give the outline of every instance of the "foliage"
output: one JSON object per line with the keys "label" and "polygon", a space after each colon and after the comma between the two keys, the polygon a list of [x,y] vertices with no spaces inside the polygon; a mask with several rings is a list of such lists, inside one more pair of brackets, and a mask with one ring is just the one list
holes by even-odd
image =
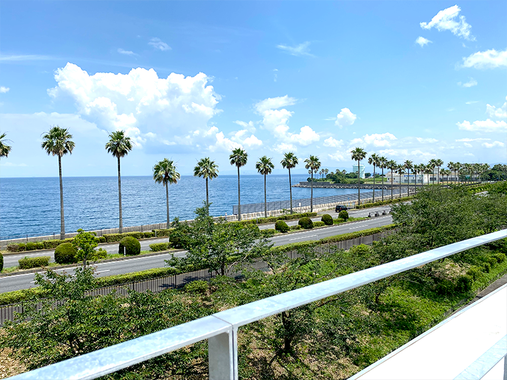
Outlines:
{"label": "foliage", "polygon": [[315,221],[317,222],[313,222],[313,227],[322,227],[326,225],[323,221]]}
{"label": "foliage", "polygon": [[54,254],[54,258],[56,263],[61,264],[70,264],[79,262],[76,256],[77,250],[72,243],[63,243],[56,247]]}
{"label": "foliage", "polygon": [[4,259],[2,254],[0,252],[0,273],[3,269],[4,263]]}
{"label": "foliage", "polygon": [[299,225],[292,225],[291,227],[290,225],[290,230],[300,230],[301,228],[301,226]]}
{"label": "foliage", "polygon": [[124,253],[127,255],[139,255],[141,251],[141,245],[139,241],[135,238],[131,236],[127,236],[122,239],[119,244],[119,250],[120,254]]}
{"label": "foliage", "polygon": [[169,248],[169,243],[153,243],[155,244],[150,244],[149,246],[151,250],[151,251],[155,252],[168,250]]}
{"label": "foliage", "polygon": [[298,223],[301,227],[305,229],[309,229],[313,228],[313,222],[310,218],[306,217],[303,217],[299,219]]}
{"label": "foliage", "polygon": [[342,220],[347,221],[349,219],[349,215],[347,211],[348,210],[341,210],[339,214],[339,218],[344,219]]}
{"label": "foliage", "polygon": [[208,291],[209,285],[207,281],[201,280],[196,280],[198,281],[193,281],[185,285],[185,291],[191,293],[205,293]]}
{"label": "foliage", "polygon": [[275,230],[279,231],[283,233],[285,233],[289,231],[290,229],[286,222],[282,220],[280,220],[275,223]]}
{"label": "foliage", "polygon": [[82,229],[78,229],[78,235],[76,235],[72,242],[72,244],[77,251],[75,257],[83,262],[83,267],[86,267],[88,260],[93,260],[94,249],[97,247],[98,243],[94,232],[86,232]]}
{"label": "foliage", "polygon": [[365,256],[370,254],[371,252],[371,247],[365,244],[359,244],[361,245],[352,246],[354,247],[350,248],[350,253],[354,255],[361,256]]}
{"label": "foliage", "polygon": [[50,256],[41,256],[37,257],[26,257],[22,259],[18,260],[20,270],[21,269],[29,269],[39,267],[44,267],[48,266],[50,258]]}
{"label": "foliage", "polygon": [[205,204],[202,208],[196,209],[196,218],[188,224],[177,223],[173,224],[175,228],[174,235],[180,239],[180,244],[187,252],[185,257],[177,258],[173,255],[167,264],[181,269],[190,266],[207,267],[211,273],[223,275],[227,274],[232,266],[249,259],[253,256],[259,256],[270,247],[267,240],[256,225],[249,224],[245,225],[226,223],[222,218],[215,222],[209,215],[209,205]]}
{"label": "foliage", "polygon": [[325,223],[325,225],[333,225],[333,219],[330,214],[325,214],[321,216],[321,221]]}

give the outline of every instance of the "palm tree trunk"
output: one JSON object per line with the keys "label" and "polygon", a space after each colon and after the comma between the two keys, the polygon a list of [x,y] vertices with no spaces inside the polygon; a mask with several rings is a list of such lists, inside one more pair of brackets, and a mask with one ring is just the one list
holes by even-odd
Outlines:
{"label": "palm tree trunk", "polygon": [[60,208],[61,226],[60,239],[63,240],[65,239],[65,233],[64,212],[64,207],[63,192],[62,171],[61,160],[61,156],[58,156],[59,174],[60,197]]}
{"label": "palm tree trunk", "polygon": [[384,189],[383,185],[384,181],[384,167],[382,167],[382,203],[384,200]]}
{"label": "palm tree trunk", "polygon": [[208,185],[208,178],[206,178],[206,203],[208,207],[209,205],[209,200]]}
{"label": "palm tree trunk", "polygon": [[267,175],[265,173],[264,178],[264,189],[265,197],[264,195],[265,201],[265,218],[267,218],[267,196],[266,179]]}
{"label": "palm tree trunk", "polygon": [[375,203],[375,165],[373,165],[374,167],[373,180],[374,178],[373,194],[373,203]]}
{"label": "palm tree trunk", "polygon": [[121,189],[121,183],[120,164],[120,157],[118,157],[118,181],[119,201],[119,233],[121,234],[123,233],[122,214],[122,208]]}
{"label": "palm tree trunk", "polygon": [[402,182],[401,177],[401,171],[399,174],[400,178],[399,183],[399,199],[401,199],[402,189],[401,182],[402,184],[401,180]]}
{"label": "palm tree trunk", "polygon": [[239,166],[237,167],[238,173],[238,221],[241,221],[241,211],[240,194],[240,168]]}
{"label": "palm tree trunk", "polygon": [[358,207],[361,203],[360,198],[360,162],[358,159]]}
{"label": "palm tree trunk", "polygon": [[393,201],[393,172],[391,168],[391,201]]}
{"label": "palm tree trunk", "polygon": [[313,169],[311,169],[311,208],[310,212],[313,212]]}
{"label": "palm tree trunk", "polygon": [[291,181],[291,177],[290,168],[288,168],[289,172],[289,180],[290,196],[290,210],[291,214],[293,213],[292,202],[292,192]]}
{"label": "palm tree trunk", "polygon": [[169,204],[168,189],[169,183],[165,183],[166,191],[166,211],[167,217],[166,228],[169,229],[170,220],[169,213]]}

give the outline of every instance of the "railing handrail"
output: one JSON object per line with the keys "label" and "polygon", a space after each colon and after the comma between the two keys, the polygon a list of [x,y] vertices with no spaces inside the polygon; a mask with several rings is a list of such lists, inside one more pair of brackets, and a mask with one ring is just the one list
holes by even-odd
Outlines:
{"label": "railing handrail", "polygon": [[434,249],[398,260],[326,281],[243,305],[141,337],[19,375],[13,378],[19,380],[49,378],[56,380],[61,379],[93,379],[205,339],[209,340],[210,379],[238,379],[237,344],[237,329],[242,326],[291,309],[341,293],[361,286],[482,245],[507,237],[507,230],[502,230]]}

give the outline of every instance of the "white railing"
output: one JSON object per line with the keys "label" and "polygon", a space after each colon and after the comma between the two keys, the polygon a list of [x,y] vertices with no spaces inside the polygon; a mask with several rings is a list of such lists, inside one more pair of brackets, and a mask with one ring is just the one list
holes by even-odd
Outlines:
{"label": "white railing", "polygon": [[458,253],[485,244],[507,237],[507,229],[496,232],[448,245],[392,262],[288,292],[230,309],[196,320],[61,362],[19,375],[13,378],[17,380],[26,379],[94,379],[197,342],[207,339],[209,355],[209,379],[214,380],[238,380],[237,332],[239,327],[300,306],[332,296]]}

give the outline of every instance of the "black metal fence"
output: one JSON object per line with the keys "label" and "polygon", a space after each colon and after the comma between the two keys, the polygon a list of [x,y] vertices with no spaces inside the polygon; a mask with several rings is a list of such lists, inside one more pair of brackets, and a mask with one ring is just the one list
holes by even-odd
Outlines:
{"label": "black metal fence", "polygon": [[[88,294],[92,296],[103,296],[115,292],[119,295],[125,296],[130,291],[143,292],[150,291],[156,293],[169,289],[181,287],[190,282],[198,280],[209,280],[214,276],[206,269],[202,269],[197,271],[146,280],[134,282],[126,284],[116,285],[90,290]],[[370,245],[375,241],[379,240],[389,232],[370,235],[348,240],[321,245],[316,248],[319,253],[329,252],[333,249],[340,249],[349,250],[353,245],[366,244]],[[0,326],[3,326],[5,321],[14,321],[16,313],[22,313],[26,304],[23,303],[13,304],[0,306]],[[251,264],[254,269],[267,269],[266,263],[260,259]],[[295,250],[286,253],[292,259],[298,257],[298,252]],[[232,270],[228,275],[237,278],[241,276],[241,272]],[[63,301],[55,302],[54,307],[61,305]],[[41,308],[43,302],[39,302],[36,307]]]}

